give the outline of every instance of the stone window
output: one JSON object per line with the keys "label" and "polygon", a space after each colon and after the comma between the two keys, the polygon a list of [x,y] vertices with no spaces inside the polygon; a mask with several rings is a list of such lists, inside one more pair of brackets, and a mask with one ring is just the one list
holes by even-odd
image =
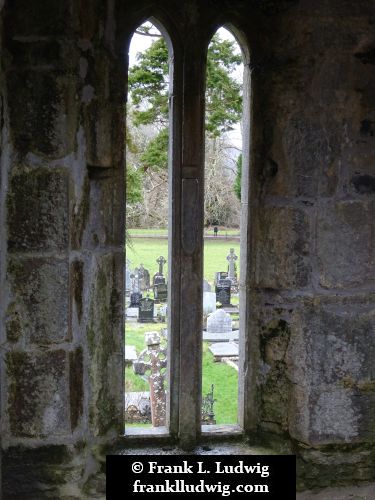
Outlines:
{"label": "stone window", "polygon": [[[201,380],[202,376],[203,256],[204,133],[206,54],[211,37],[218,27],[202,36],[183,50],[172,27],[162,19],[148,18],[162,33],[167,43],[170,57],[170,101],[169,190],[169,255],[168,306],[169,310],[168,357],[167,427],[142,430],[142,437],[165,435],[177,438],[182,446],[191,447],[198,441],[202,433],[241,433],[246,426],[247,388],[248,381],[246,377],[249,347],[246,319],[249,311],[249,299],[246,293],[246,282],[250,267],[246,252],[249,245],[248,183],[249,171],[249,119],[243,121],[243,148],[241,236],[241,278],[239,283],[241,316],[240,325],[238,426],[201,426]],[[225,26],[235,36],[243,52],[244,65],[243,104],[244,117],[250,117],[250,82],[249,55],[244,38],[234,26]],[[139,431],[131,428],[126,430],[126,437],[140,436]],[[134,29],[129,35],[130,42]]]}

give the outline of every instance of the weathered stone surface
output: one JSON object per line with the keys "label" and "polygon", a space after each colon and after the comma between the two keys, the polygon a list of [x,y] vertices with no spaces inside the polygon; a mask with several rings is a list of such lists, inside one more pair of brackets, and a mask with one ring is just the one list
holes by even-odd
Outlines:
{"label": "weathered stone surface", "polygon": [[34,344],[45,345],[62,342],[69,337],[69,298],[68,294],[69,286],[69,273],[67,260],[48,258],[36,258],[18,259],[14,257],[9,261],[8,274],[9,280],[11,284],[14,301],[9,309],[13,311],[8,322],[8,336],[16,340],[22,336],[27,341]]}
{"label": "weathered stone surface", "polygon": [[83,279],[84,279],[83,274],[84,263],[80,260],[76,260],[71,263],[70,279],[72,300],[73,300],[79,322],[81,321],[83,309],[83,296],[84,292],[83,287],[84,286]]}
{"label": "weathered stone surface", "polygon": [[53,435],[57,437],[66,435],[70,432],[69,419],[68,390],[68,366],[66,352],[61,350],[37,354],[33,354],[20,351],[9,352],[6,357],[6,364],[9,383],[7,395],[10,429],[12,436],[27,437],[37,437]]}
{"label": "weathered stone surface", "polygon": [[123,257],[122,255],[103,255],[92,262],[93,281],[90,287],[89,323],[86,330],[89,353],[90,395],[90,420],[92,432],[96,435],[103,435],[110,431],[123,432],[124,423],[122,419],[123,407],[123,397],[122,393],[123,383],[122,365],[123,357],[120,332],[122,327],[122,298],[121,294],[122,284]]}
{"label": "weathered stone surface", "polygon": [[375,408],[375,374],[373,361],[375,354],[375,309],[370,306],[349,305],[337,306],[306,306],[303,310],[295,313],[292,325],[292,335],[287,355],[288,375],[293,384],[293,389],[290,407],[291,411],[289,424],[291,435],[302,441],[315,444],[373,441],[375,437],[373,416]]}
{"label": "weathered stone surface", "polygon": [[66,250],[68,243],[68,228],[69,214],[68,205],[69,201],[68,192],[68,175],[66,171],[51,170],[39,168],[31,170],[25,170],[12,176],[10,180],[10,188],[7,201],[8,207],[8,226],[9,230],[8,247],[10,251],[37,251]]}
{"label": "weathered stone surface", "polygon": [[46,40],[40,40],[32,42],[24,42],[17,40],[11,40],[7,42],[7,47],[11,55],[11,64],[21,68],[24,66],[40,66],[49,65],[60,62],[60,64],[63,62],[62,57],[62,45],[60,45],[58,41],[54,40],[44,41]]}
{"label": "weathered stone surface", "polygon": [[339,288],[360,286],[375,278],[375,234],[374,229],[375,219],[370,215],[375,213],[375,202],[357,201],[344,201],[336,204],[330,203],[323,204],[318,213],[317,236],[317,250],[319,262],[320,284],[326,288]]}
{"label": "weathered stone surface", "polygon": [[123,175],[120,169],[94,167],[88,167],[88,173],[90,184],[81,202],[80,208],[81,212],[81,219],[77,217],[75,227],[72,227],[74,240],[77,247],[91,248],[104,247],[107,245],[123,245],[124,237],[124,222],[122,214],[117,217],[113,217],[113,213],[118,213],[123,203],[124,197],[123,185],[124,187]]}
{"label": "weathered stone surface", "polygon": [[289,343],[290,335],[290,325],[276,314],[274,319],[264,323],[260,332],[261,374],[259,378],[260,385],[259,387],[261,402],[260,407],[261,415],[260,417],[262,429],[277,432],[282,432],[288,430],[288,409],[291,387],[291,383],[288,374],[286,359],[286,355]]}
{"label": "weathered stone surface", "polygon": [[258,225],[256,231],[257,239],[256,270],[256,280],[257,286],[276,289],[283,288],[304,287],[308,284],[310,275],[309,244],[310,232],[308,218],[302,210],[290,208],[273,207],[263,209],[259,216]]}
{"label": "weathered stone surface", "polygon": [[17,36],[47,35],[58,36],[64,34],[69,28],[71,20],[69,5],[66,1],[52,0],[38,0],[38,8],[26,0],[17,0],[17,2],[11,2],[6,11],[6,24],[8,36]]}
{"label": "weathered stone surface", "polygon": [[[194,256],[187,258],[192,241],[180,241],[188,228],[203,222],[181,213],[181,175],[200,177],[197,203],[203,206],[201,183],[203,147],[203,78],[196,78],[203,67],[189,54],[192,46],[204,53],[214,24],[238,19],[249,39],[251,79],[251,116],[245,109],[244,138],[251,138],[249,172],[244,161],[243,178],[249,173],[249,197],[242,201],[250,221],[243,233],[248,244],[246,280],[239,284],[247,317],[242,316],[244,385],[245,430],[267,431],[281,441],[291,437],[299,457],[299,487],[319,487],[333,482],[370,479],[374,476],[374,314],[369,301],[373,287],[375,86],[374,0],[219,0],[201,3],[194,0],[125,1],[0,0],[0,200],[0,241],[0,325],[6,326],[0,340],[9,368],[1,377],[3,446],[5,492],[9,498],[66,500],[104,497],[104,461],[98,452],[97,441],[105,444],[122,432],[123,381],[122,348],[124,207],[123,128],[126,85],[126,37],[156,3],[175,29],[174,75],[185,85],[171,89],[174,127],[172,191],[173,275],[172,305],[170,309],[171,343],[178,352],[173,362],[185,375],[171,392],[172,410],[179,406],[171,418],[173,435],[187,436],[183,444],[195,446],[199,408],[201,317],[201,230],[194,242]],[[70,443],[83,432],[85,441],[70,449],[75,466],[46,453],[46,459],[37,456],[39,450],[15,452],[14,442],[31,441],[36,448],[47,442]],[[72,337],[66,326],[68,308],[71,313]],[[62,167],[69,169],[71,187]],[[56,290],[61,276],[62,290]]]}
{"label": "weathered stone surface", "polygon": [[334,162],[335,154],[337,154],[337,147],[334,141],[327,137],[327,133],[322,134],[322,124],[318,121],[313,121],[309,115],[299,113],[291,117],[281,129],[283,147],[285,162],[290,174],[285,176],[285,185],[288,186],[288,194],[294,194],[295,196],[312,197],[316,196],[319,192],[322,194],[333,194],[335,190],[337,182],[337,171]]}
{"label": "weathered stone surface", "polygon": [[[303,490],[309,488],[317,489],[330,485],[340,486],[367,481],[373,481],[375,476],[373,464],[375,457],[372,445],[347,445],[344,447],[336,447],[333,445],[315,449],[299,449],[297,461],[297,490]],[[350,494],[347,496],[340,496],[340,498],[367,498],[365,497],[354,497]],[[334,498],[328,491],[324,498]]]}
{"label": "weathered stone surface", "polygon": [[3,459],[3,471],[4,475],[3,496],[4,500],[15,500],[21,498],[27,498],[33,500],[43,500],[49,498],[64,499],[68,500],[82,498],[77,487],[75,489],[72,485],[68,488],[72,495],[63,495],[65,483],[72,483],[77,485],[84,470],[83,466],[74,454],[73,447],[65,445],[48,445],[35,448],[28,448],[24,446],[18,446],[10,447],[5,453]]}
{"label": "weathered stone surface", "polygon": [[70,413],[71,427],[73,432],[79,423],[79,420],[83,412],[83,400],[84,396],[83,379],[83,349],[79,346],[75,351],[69,352],[69,374],[70,406]]}
{"label": "weathered stone surface", "polygon": [[76,91],[74,78],[62,75],[59,71],[53,72],[33,71],[22,70],[24,71],[10,71],[7,76],[7,81],[10,111],[10,123],[13,140],[20,155],[25,155],[29,152],[46,156],[50,158],[58,158],[66,155],[73,151],[77,124],[76,116],[75,95]]}

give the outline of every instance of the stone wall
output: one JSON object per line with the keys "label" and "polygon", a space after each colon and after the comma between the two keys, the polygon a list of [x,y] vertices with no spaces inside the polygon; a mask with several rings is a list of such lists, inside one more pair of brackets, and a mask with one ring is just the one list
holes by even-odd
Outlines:
{"label": "stone wall", "polygon": [[[202,32],[201,40],[228,18],[238,23],[250,43],[252,80],[252,109],[249,202],[248,293],[246,384],[245,430],[272,440],[278,437],[298,452],[300,487],[330,484],[333,466],[338,482],[374,478],[375,403],[374,266],[375,117],[374,112],[375,63],[374,0],[233,1],[206,2],[162,0],[156,6],[169,15],[184,41],[189,44],[192,27]],[[1,205],[0,210],[1,437],[4,498],[101,498],[104,494],[104,450],[123,432],[122,309],[124,205],[123,154],[124,52],[126,31],[154,4],[150,1],[81,1],[12,0],[2,10],[3,34],[0,47]]]}
{"label": "stone wall", "polygon": [[[337,453],[341,453],[342,468],[336,467],[336,475],[359,479],[370,475],[374,457],[367,444],[374,443],[375,377],[374,367],[375,345],[375,281],[375,198],[375,67],[374,2],[333,1],[301,2],[272,21],[272,53],[257,70],[263,83],[263,98],[260,111],[264,125],[262,144],[264,148],[263,164],[258,171],[253,193],[256,199],[254,227],[254,328],[259,334],[259,424],[264,431],[289,435],[295,442],[305,444],[300,463],[310,485],[324,483],[332,471],[328,465],[340,462]],[[314,460],[323,467],[312,467]]]}
{"label": "stone wall", "polygon": [[113,104],[116,92],[125,92],[109,82],[109,74],[118,75],[108,33],[112,32],[110,11],[104,2],[26,1],[8,2],[5,8],[1,88],[6,96],[2,124],[2,269],[1,296],[2,328],[2,369],[1,380],[2,406],[3,494],[5,498],[41,498],[48,495],[57,498],[103,497],[103,455],[102,448],[122,433],[122,340],[119,333],[122,329],[122,296],[123,170],[121,166],[121,147],[113,153],[112,142],[118,141],[123,129],[119,111]]}

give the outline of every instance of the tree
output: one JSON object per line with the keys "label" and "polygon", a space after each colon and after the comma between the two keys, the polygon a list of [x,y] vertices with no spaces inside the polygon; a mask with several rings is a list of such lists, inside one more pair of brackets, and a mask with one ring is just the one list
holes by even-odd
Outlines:
{"label": "tree", "polygon": [[[130,226],[134,224],[156,226],[165,224],[168,205],[165,201],[167,197],[168,131],[169,56],[167,47],[163,37],[158,37],[145,52],[137,53],[137,63],[129,69],[129,86],[130,102],[128,112],[128,121],[132,134],[130,140],[138,145],[138,150],[135,154],[131,152],[131,162],[142,175],[142,204],[137,204],[128,210]],[[214,220],[223,225],[235,219],[238,209],[236,198],[232,190],[227,196],[228,186],[233,185],[233,178],[225,170],[223,151],[223,137],[240,121],[242,113],[242,97],[241,86],[232,74],[242,61],[241,56],[235,49],[235,42],[222,39],[216,33],[209,44],[207,61],[206,96],[206,177],[205,200],[206,222]],[[151,36],[151,27],[140,28],[136,31],[147,36]],[[131,185],[135,185],[136,177],[130,179]]]}
{"label": "tree", "polygon": [[[148,166],[162,167],[161,159],[166,160],[166,154],[168,142],[168,115],[169,59],[167,46],[163,38],[157,38],[147,50],[137,55],[138,63],[129,69],[129,90],[134,109],[132,115],[132,119],[134,126],[153,124],[157,129],[161,137],[150,143],[149,147],[152,151],[144,153],[144,158],[148,161],[151,157],[157,160],[155,164]],[[215,33],[208,49],[206,91],[206,129],[210,137],[218,137],[223,133],[232,130],[234,125],[241,120],[242,106],[241,85],[231,76],[236,67],[242,63],[241,56],[234,49],[234,42],[227,40],[222,40],[219,35]],[[167,165],[167,161],[164,161],[164,169]]]}
{"label": "tree", "polygon": [[240,200],[241,202],[241,188],[242,168],[242,154],[240,154],[237,159],[236,166],[237,167],[236,171],[236,175],[234,183],[234,191],[239,201]]}

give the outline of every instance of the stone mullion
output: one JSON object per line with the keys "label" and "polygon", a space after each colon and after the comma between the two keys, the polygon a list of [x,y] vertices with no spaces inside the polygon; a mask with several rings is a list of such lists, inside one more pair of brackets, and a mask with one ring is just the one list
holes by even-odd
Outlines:
{"label": "stone mullion", "polygon": [[181,262],[180,315],[180,375],[179,434],[181,445],[186,448],[193,447],[201,431],[201,387],[202,355],[202,292],[203,258],[204,179],[204,120],[205,78],[205,52],[199,44],[199,37],[191,35],[196,41],[193,47],[189,36],[184,56],[183,95],[182,167],[181,190]]}

